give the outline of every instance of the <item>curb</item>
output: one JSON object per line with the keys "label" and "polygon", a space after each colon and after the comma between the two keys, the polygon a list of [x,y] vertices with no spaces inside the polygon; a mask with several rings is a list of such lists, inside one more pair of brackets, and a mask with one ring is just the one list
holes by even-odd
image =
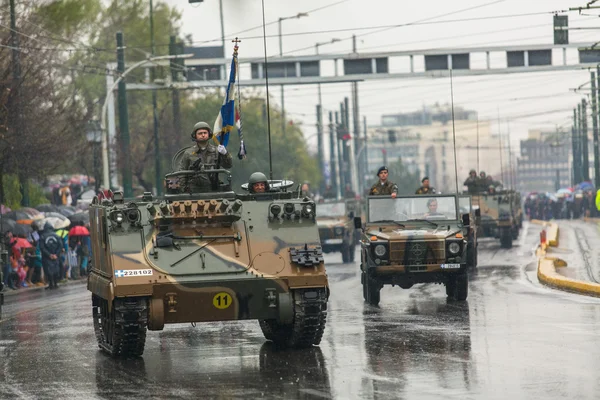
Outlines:
{"label": "curb", "polygon": [[554,247],[558,247],[558,241],[559,229],[557,223],[550,223],[547,235],[547,245],[541,245],[537,252],[538,258],[538,269],[537,274],[539,281],[551,287],[561,290],[591,296],[600,297],[600,284],[589,282],[576,280],[568,278],[556,272],[556,268],[566,267],[567,263],[560,258],[548,256],[546,250],[547,246]]}
{"label": "curb", "polygon": [[[9,297],[17,296],[20,294],[26,293],[33,292],[45,289],[46,285],[37,287],[39,286],[34,287],[22,288],[15,290],[7,289],[5,288],[2,293],[3,293],[5,299]],[[87,279],[82,279],[84,280],[70,281],[70,280],[65,283],[58,285],[61,286],[68,286],[82,284],[87,284]]]}

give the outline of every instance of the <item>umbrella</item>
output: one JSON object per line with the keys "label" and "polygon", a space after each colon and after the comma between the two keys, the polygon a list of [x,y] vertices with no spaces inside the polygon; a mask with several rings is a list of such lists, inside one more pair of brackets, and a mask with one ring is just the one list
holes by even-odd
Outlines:
{"label": "umbrella", "polygon": [[88,229],[83,226],[74,226],[69,232],[69,236],[89,236],[90,234]]}
{"label": "umbrella", "polygon": [[50,204],[42,204],[35,207],[38,210],[42,212],[58,212],[59,210],[58,206]]}
{"label": "umbrella", "polygon": [[48,217],[41,220],[39,221],[39,225],[43,227],[47,222],[51,225],[54,230],[63,228],[67,228],[71,225],[71,221],[65,217],[63,218],[52,217]]}
{"label": "umbrella", "polygon": [[39,211],[33,208],[27,207],[23,207],[25,208],[21,208],[20,211],[24,212],[30,216],[30,219],[35,220],[39,220],[44,218],[43,214]]}
{"label": "umbrella", "polygon": [[44,212],[43,214],[45,218],[57,218],[63,220],[68,220],[67,216],[64,215],[58,212]]}
{"label": "umbrella", "polygon": [[64,206],[59,206],[59,212],[64,215],[68,217],[76,213],[77,212],[75,208],[71,206],[66,206],[62,205]]}
{"label": "umbrella", "polygon": [[16,236],[22,236],[27,237],[33,230],[30,225],[17,223],[13,229],[13,234]]}
{"label": "umbrella", "polygon": [[89,213],[85,212],[80,212],[67,217],[72,222],[80,222],[89,223],[90,219],[89,217]]}
{"label": "umbrella", "polygon": [[33,247],[31,243],[25,239],[20,237],[19,236],[16,240],[15,244],[12,246],[19,249],[29,248]]}
{"label": "umbrella", "polygon": [[589,182],[585,181],[576,186],[576,189],[585,191],[586,190],[594,189],[593,185]]}
{"label": "umbrella", "polygon": [[560,189],[557,191],[557,195],[558,194],[572,195],[572,190],[568,188],[562,188],[564,189]]}
{"label": "umbrella", "polygon": [[0,233],[4,233],[9,231],[13,231],[13,230],[17,224],[16,223],[15,221],[10,219],[4,218],[2,218],[2,222],[0,225]]}
{"label": "umbrella", "polygon": [[31,217],[26,213],[20,210],[16,210],[18,211],[12,211],[5,214],[4,217],[14,220],[21,224],[25,224],[30,225],[33,221]]}

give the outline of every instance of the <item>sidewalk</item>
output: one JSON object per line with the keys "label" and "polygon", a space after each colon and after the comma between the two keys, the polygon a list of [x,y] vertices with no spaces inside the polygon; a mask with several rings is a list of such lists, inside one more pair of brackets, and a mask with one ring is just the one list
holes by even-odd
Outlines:
{"label": "sidewalk", "polygon": [[[23,293],[27,293],[41,290],[45,290],[46,285],[42,286],[36,286],[24,288],[20,288],[15,290],[5,287],[3,293],[5,298],[18,295]],[[85,279],[73,280],[68,280],[63,283],[58,283],[59,287],[62,286],[66,286],[83,284],[87,284],[87,276]]]}
{"label": "sidewalk", "polygon": [[598,222],[578,220],[558,220],[553,222],[558,224],[560,229],[559,234],[559,246],[556,248],[548,248],[548,255],[560,258],[568,263],[566,267],[560,267],[556,268],[556,272],[565,277],[581,281],[599,283],[600,281],[600,232]]}

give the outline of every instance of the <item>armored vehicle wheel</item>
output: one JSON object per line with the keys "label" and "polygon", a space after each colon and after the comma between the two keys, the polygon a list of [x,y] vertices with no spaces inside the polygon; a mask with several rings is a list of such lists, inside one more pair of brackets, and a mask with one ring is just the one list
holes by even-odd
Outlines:
{"label": "armored vehicle wheel", "polygon": [[466,272],[461,274],[452,276],[446,284],[446,292],[447,296],[454,299],[458,301],[465,301],[468,296],[468,276]]}
{"label": "armored vehicle wheel", "polygon": [[259,324],[266,339],[272,341],[278,346],[296,348],[304,348],[319,344],[321,340],[325,327],[327,311],[327,296],[326,289],[303,289],[303,290],[293,290],[294,306],[294,313],[293,322],[289,324],[283,324],[275,320],[259,320]]}
{"label": "armored vehicle wheel", "polygon": [[504,228],[506,229],[503,229],[500,235],[500,238],[501,248],[508,249],[512,248],[512,244],[513,238],[511,232],[511,231],[512,230]]}
{"label": "armored vehicle wheel", "polygon": [[367,275],[365,275],[365,280],[363,284],[363,290],[365,293],[365,299],[368,304],[375,306],[379,305],[380,299],[380,292],[381,288],[378,282],[374,280]]}
{"label": "armored vehicle wheel", "polygon": [[144,350],[148,317],[148,303],[146,298],[137,298],[115,299],[111,310],[109,312],[108,301],[92,294],[93,321],[95,333],[99,347],[114,357],[137,357],[142,355]]}

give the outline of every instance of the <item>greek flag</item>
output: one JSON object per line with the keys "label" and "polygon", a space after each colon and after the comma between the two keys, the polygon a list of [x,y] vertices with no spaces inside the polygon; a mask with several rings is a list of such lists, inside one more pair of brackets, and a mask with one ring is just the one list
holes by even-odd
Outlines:
{"label": "greek flag", "polygon": [[224,101],[214,125],[213,131],[218,137],[220,142],[223,146],[227,146],[229,139],[229,135],[234,126],[235,120],[235,83],[237,72],[237,68],[236,55],[234,55],[232,59],[229,81]]}

